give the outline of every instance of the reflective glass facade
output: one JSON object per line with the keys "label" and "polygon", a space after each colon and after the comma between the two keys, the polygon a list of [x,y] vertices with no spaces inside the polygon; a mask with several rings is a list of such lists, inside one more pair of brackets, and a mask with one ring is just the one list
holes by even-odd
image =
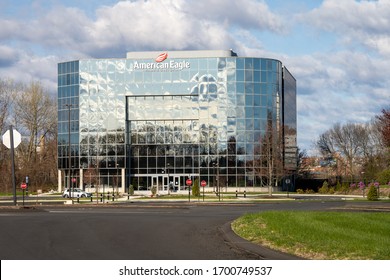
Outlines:
{"label": "reflective glass facade", "polygon": [[280,166],[288,165],[289,170],[295,170],[296,144],[296,81],[279,60],[274,59],[237,57],[232,51],[221,57],[219,52],[189,52],[167,52],[160,62],[158,53],[129,54],[126,59],[91,59],[60,63],[58,69],[58,169],[69,170],[69,135],[71,146],[71,169],[75,176],[83,176],[83,181],[94,183],[117,184],[121,176],[125,177],[126,187],[132,184],[135,189],[149,189],[154,185],[165,191],[169,185],[177,189],[184,189],[186,177],[207,181],[209,187],[258,187],[267,185],[270,181],[270,156],[280,158]]}

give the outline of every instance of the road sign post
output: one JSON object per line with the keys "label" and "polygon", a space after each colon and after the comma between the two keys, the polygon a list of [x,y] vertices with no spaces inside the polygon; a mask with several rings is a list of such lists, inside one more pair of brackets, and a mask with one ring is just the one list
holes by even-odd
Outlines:
{"label": "road sign post", "polygon": [[203,188],[203,202],[205,198],[205,187],[207,184],[208,183],[204,180],[201,181],[201,185]]}
{"label": "road sign post", "polygon": [[21,185],[21,189],[23,190],[23,207],[24,205],[24,201],[25,191],[27,187],[27,184],[23,182]]}
{"label": "road sign post", "polygon": [[11,124],[9,130],[6,131],[3,136],[3,143],[6,147],[10,149],[11,155],[12,184],[13,194],[14,205],[16,205],[17,204],[16,189],[15,172],[14,153],[14,148],[16,148],[21,142],[21,135],[18,131],[14,130],[12,125]]}
{"label": "road sign post", "polygon": [[190,193],[191,189],[192,181],[190,177],[190,175],[186,181],[186,185],[188,186],[189,196],[189,203],[190,201]]}

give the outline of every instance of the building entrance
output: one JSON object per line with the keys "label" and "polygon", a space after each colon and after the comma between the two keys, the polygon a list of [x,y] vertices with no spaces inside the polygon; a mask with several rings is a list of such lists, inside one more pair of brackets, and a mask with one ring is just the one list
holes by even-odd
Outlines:
{"label": "building entrance", "polygon": [[154,186],[156,188],[158,193],[162,192],[166,193],[175,192],[181,189],[180,186],[180,176],[164,174],[162,175],[156,175],[152,176],[152,183],[150,187],[151,190]]}
{"label": "building entrance", "polygon": [[164,194],[175,193],[175,192],[187,190],[189,188],[184,184],[189,175],[194,181],[194,178],[198,178],[200,174],[190,174],[186,175],[182,174],[156,174],[140,175],[136,174],[131,180],[134,190],[139,191],[149,191],[151,192],[153,188],[157,188],[156,189],[157,194]]}

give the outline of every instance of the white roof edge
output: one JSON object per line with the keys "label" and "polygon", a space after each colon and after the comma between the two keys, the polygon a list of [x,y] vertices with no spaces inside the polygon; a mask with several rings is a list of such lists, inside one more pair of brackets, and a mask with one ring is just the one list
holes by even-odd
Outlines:
{"label": "white roof edge", "polygon": [[126,58],[129,59],[154,59],[158,56],[163,53],[167,53],[169,58],[202,58],[225,57],[230,57],[238,55],[231,50],[196,50],[192,51],[161,51],[139,52],[128,52]]}

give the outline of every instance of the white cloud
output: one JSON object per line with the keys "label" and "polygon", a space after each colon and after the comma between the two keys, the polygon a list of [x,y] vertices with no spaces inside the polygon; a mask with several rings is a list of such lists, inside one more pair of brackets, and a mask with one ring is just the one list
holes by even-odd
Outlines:
{"label": "white cloud", "polygon": [[281,33],[285,33],[285,26],[281,17],[271,11],[265,1],[246,0],[238,1],[214,0],[209,0],[206,5],[203,1],[195,0],[188,0],[184,8],[187,14],[191,14],[197,18],[202,19],[206,19],[211,21],[223,23],[227,26],[237,26],[243,29],[268,30],[274,32]]}
{"label": "white cloud", "polygon": [[297,101],[298,113],[298,136],[299,146],[310,147],[312,140],[331,127],[334,123],[357,122],[363,123],[370,120],[389,104],[390,84],[387,71],[383,71],[390,61],[372,57],[368,54],[350,51],[339,51],[339,52],[297,57],[287,57],[284,62],[288,65],[291,71],[297,79],[298,87],[298,97]]}
{"label": "white cloud", "polygon": [[[314,30],[317,35],[324,30],[336,35],[341,45],[321,49],[321,53],[309,53],[302,56],[289,56],[289,40],[283,41],[286,32],[295,32],[294,12],[284,18],[270,10],[265,1],[248,0],[238,1],[212,0],[206,1],[186,0],[137,0],[133,1],[120,1],[110,6],[100,6],[94,11],[85,11],[80,8],[59,6],[55,4],[46,9],[36,9],[36,16],[0,19],[0,75],[27,82],[33,79],[40,79],[54,92],[56,85],[57,62],[88,57],[124,57],[127,51],[195,49],[234,49],[239,55],[278,58],[287,66],[297,80],[298,88],[298,133],[299,145],[309,148],[313,139],[337,122],[348,121],[366,121],[388,104],[390,83],[386,69],[390,62],[390,1],[325,0],[319,7],[298,16],[301,31]],[[260,41],[258,33],[277,34],[280,44],[285,44],[285,53],[277,53],[273,50],[264,48],[265,42]],[[302,40],[302,49],[309,42]],[[371,52],[362,52],[362,46]]]}
{"label": "white cloud", "polygon": [[13,48],[5,45],[0,45],[0,68],[7,67],[13,64],[18,61],[19,57],[19,55],[17,51]]}
{"label": "white cloud", "polygon": [[359,44],[384,55],[390,55],[390,32],[389,28],[390,22],[390,1],[386,0],[368,1],[364,0],[360,1],[350,0],[326,0],[317,8],[308,13],[299,16],[300,19],[321,29],[337,33],[340,37],[340,41],[350,45],[353,47]]}
{"label": "white cloud", "polygon": [[56,90],[57,86],[57,65],[59,58],[55,56],[51,55],[45,56],[38,56],[27,53],[23,51],[18,51],[16,55],[20,58],[11,65],[7,67],[0,67],[0,78],[8,78],[26,83],[35,80],[39,80],[50,92],[54,94]]}
{"label": "white cloud", "polygon": [[122,56],[129,50],[180,49],[235,49],[243,44],[237,37],[241,39],[247,30],[268,30],[272,32],[284,32],[284,26],[281,18],[269,10],[265,2],[252,0],[234,1],[211,0],[206,3],[200,1],[168,0],[152,0],[144,1],[138,0],[136,1],[120,1],[112,6],[102,6],[97,8],[94,19],[88,18],[85,12],[77,8],[71,7],[56,6],[46,11],[36,19],[23,21],[16,20],[3,20],[0,38],[4,38],[22,41],[32,44],[38,45],[42,48],[51,48],[57,52],[82,53],[86,56]]}

